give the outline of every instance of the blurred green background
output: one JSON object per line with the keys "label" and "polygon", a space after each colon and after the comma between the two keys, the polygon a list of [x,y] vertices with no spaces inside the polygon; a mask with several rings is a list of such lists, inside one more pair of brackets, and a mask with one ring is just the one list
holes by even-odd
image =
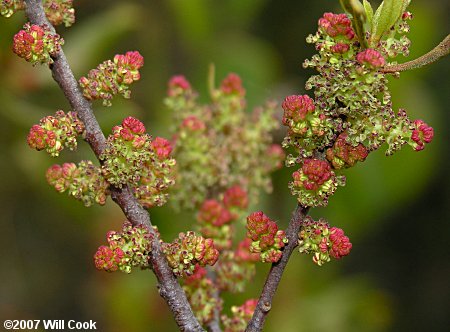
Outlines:
{"label": "blurred green background", "polygon": [[[353,243],[352,254],[341,261],[330,263],[320,268],[313,264],[310,257],[294,254],[284,275],[264,331],[446,331],[450,325],[450,230],[449,125],[449,58],[425,68],[406,73],[391,82],[395,107],[405,107],[412,118],[422,118],[436,129],[434,141],[422,152],[416,153],[407,148],[391,157],[385,157],[382,149],[370,155],[367,161],[346,172],[348,183],[330,199],[329,208],[313,210],[314,217],[326,217],[332,224],[343,228]],[[156,290],[154,277],[149,271],[129,274],[96,272],[92,259],[97,247],[105,242],[105,233],[111,229],[118,229],[124,218],[120,210],[110,201],[103,207],[84,208],[81,203],[59,194],[46,184],[44,173],[51,164],[94,157],[84,143],[77,153],[63,152],[59,160],[29,149],[25,141],[29,128],[42,117],[61,109],[68,111],[69,106],[45,66],[32,67],[11,53],[12,38],[24,22],[24,13],[17,13],[10,19],[0,19],[0,177],[1,224],[0,222],[0,319],[58,319],[95,320],[99,331],[177,331],[171,315]],[[70,29],[58,28],[66,42],[64,49],[77,79],[101,62],[127,50],[139,50],[145,58],[141,81],[132,86],[132,100],[114,99],[111,109],[94,102],[97,116],[106,133],[127,115],[134,115],[145,121],[150,134],[167,136],[172,116],[163,105],[167,80],[174,74],[184,74],[205,98],[208,65],[215,62],[218,80],[230,72],[240,73],[247,91],[249,110],[269,98],[281,101],[287,94],[304,94],[304,81],[314,72],[302,69],[301,62],[314,53],[313,46],[305,44],[305,37],[316,30],[318,19],[324,11],[341,11],[337,1],[311,1],[239,0],[93,1],[75,1],[78,22]],[[448,34],[449,2],[444,0],[413,1],[410,9],[415,16],[411,24],[411,59],[424,54]],[[263,197],[257,209],[262,209],[284,228],[296,203],[286,187],[292,170],[280,170],[274,174],[274,193]],[[164,239],[169,241],[179,232],[190,228],[194,220],[190,213],[176,214],[170,205],[151,211],[153,222],[159,227]],[[248,298],[258,296],[269,267],[259,263],[257,276],[244,294],[226,295],[224,312],[228,314],[230,305],[240,305]],[[281,130],[275,136],[279,142],[285,133]]]}

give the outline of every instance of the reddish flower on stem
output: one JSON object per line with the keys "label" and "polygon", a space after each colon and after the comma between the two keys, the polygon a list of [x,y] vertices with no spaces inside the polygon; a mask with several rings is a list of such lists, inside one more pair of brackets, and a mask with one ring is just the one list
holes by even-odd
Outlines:
{"label": "reddish flower on stem", "polygon": [[380,68],[384,66],[385,64],[385,60],[381,54],[381,53],[373,49],[367,49],[357,54],[356,58],[358,62],[362,65],[366,65],[372,68]]}
{"label": "reddish flower on stem", "polygon": [[425,143],[430,143],[432,140],[434,135],[434,131],[432,127],[427,125],[423,120],[418,119],[414,121],[414,123],[415,129],[413,130],[411,138],[417,145],[415,148],[416,151],[420,151],[424,149],[425,145]]}
{"label": "reddish flower on stem", "polygon": [[213,199],[208,200],[204,201],[197,216],[198,220],[201,222],[208,223],[215,226],[221,226],[228,223],[232,220],[232,216],[228,209],[223,206],[217,201]]}
{"label": "reddish flower on stem", "polygon": [[172,150],[172,147],[169,141],[161,137],[156,137],[151,143],[151,144],[157,155],[159,159],[164,159],[168,158]]}
{"label": "reddish flower on stem", "polygon": [[331,168],[328,162],[323,160],[315,159],[306,159],[302,167],[303,174],[306,175],[307,179],[303,181],[303,185],[305,189],[310,190],[316,190],[332,176]]}
{"label": "reddish flower on stem", "polygon": [[351,21],[346,14],[334,14],[329,12],[324,14],[322,18],[320,18],[318,22],[319,28],[323,30],[327,34],[331,37],[343,36],[345,38],[350,41],[354,38],[355,34],[351,26]]}
{"label": "reddish flower on stem", "polygon": [[308,113],[312,113],[315,109],[314,100],[307,95],[292,95],[285,98],[284,102],[282,103],[282,107],[284,111],[283,122],[284,125],[288,126],[290,125],[289,120],[296,122],[298,122],[305,119],[305,118]]}
{"label": "reddish flower on stem", "polygon": [[122,121],[122,126],[127,129],[129,129],[132,133],[137,134],[144,134],[146,131],[146,129],[143,123],[139,120],[133,117],[129,116]]}
{"label": "reddish flower on stem", "polygon": [[231,73],[222,81],[220,90],[225,94],[236,94],[239,96],[244,97],[246,92],[242,85],[242,81],[240,77],[236,74],[235,73]]}
{"label": "reddish flower on stem", "polygon": [[235,185],[227,190],[224,195],[223,200],[224,205],[228,208],[235,207],[241,209],[246,209],[248,205],[248,199],[247,192],[237,185]]}
{"label": "reddish flower on stem", "polygon": [[191,89],[191,85],[183,75],[176,75],[178,76],[173,76],[170,80],[168,84],[168,95],[172,97],[175,96],[182,94],[187,91]]}

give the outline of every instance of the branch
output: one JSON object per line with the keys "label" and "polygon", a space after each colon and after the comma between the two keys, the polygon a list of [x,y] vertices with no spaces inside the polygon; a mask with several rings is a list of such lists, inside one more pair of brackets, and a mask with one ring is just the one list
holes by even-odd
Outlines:
{"label": "branch", "polygon": [[392,73],[404,71],[419,68],[434,62],[450,53],[450,35],[447,35],[445,39],[442,42],[429,52],[422,56],[414,60],[401,64],[387,66],[381,69],[380,72],[385,73]]}
{"label": "branch", "polygon": [[281,280],[282,275],[292,253],[298,245],[298,236],[303,220],[307,213],[309,208],[305,208],[298,204],[293,214],[288,227],[286,231],[286,235],[289,241],[288,244],[284,247],[283,254],[280,261],[273,264],[267,278],[257,305],[253,315],[245,331],[248,332],[258,332],[262,330],[266,317],[271,309],[273,297]]}
{"label": "branch", "polygon": [[[134,196],[129,188],[126,185],[123,189],[112,188],[112,198],[120,207],[129,221],[134,225],[142,224],[148,227],[150,232],[156,237],[153,243],[150,263],[158,281],[158,286],[160,294],[168,304],[181,331],[204,331],[195,317],[184,293],[172,271],[168,265],[166,258],[162,251],[158,236],[152,226],[149,213],[141,206]],[[86,130],[86,140],[89,144],[97,157],[97,159],[105,148],[106,139],[93,112],[91,105],[83,96],[78,87],[78,84],[70,68],[64,53],[62,49],[54,59],[54,63],[50,67],[54,80],[57,82],[70,104],[73,110],[77,112],[80,119],[84,123]],[[25,0],[26,6],[26,15],[32,24],[42,25],[45,24],[55,32],[53,27],[46,18],[45,13],[40,0]]]}

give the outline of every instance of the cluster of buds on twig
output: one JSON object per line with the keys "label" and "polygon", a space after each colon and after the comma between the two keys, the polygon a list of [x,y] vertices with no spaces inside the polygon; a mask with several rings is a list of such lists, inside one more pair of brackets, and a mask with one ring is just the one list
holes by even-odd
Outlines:
{"label": "cluster of buds on twig", "polygon": [[145,269],[150,267],[149,260],[152,247],[152,242],[154,237],[144,225],[133,226],[128,220],[123,224],[121,232],[109,231],[107,235],[108,246],[100,246],[94,257],[94,262],[97,269],[112,272],[119,270],[123,272],[130,273],[133,267],[139,267]]}
{"label": "cluster of buds on twig", "polygon": [[268,217],[261,211],[250,214],[247,218],[247,223],[246,227],[247,231],[247,237],[253,241],[250,246],[250,251],[254,253],[259,253],[261,262],[267,262],[274,263],[280,260],[282,256],[282,249],[288,241],[283,230],[278,230],[277,224]]}
{"label": "cluster of buds on twig", "polygon": [[83,94],[86,99],[92,100],[103,99],[103,106],[110,106],[112,98],[117,94],[121,94],[125,98],[130,98],[131,92],[129,89],[129,85],[140,79],[139,69],[144,65],[144,58],[136,51],[130,51],[123,55],[119,54],[115,56],[113,61],[109,60],[105,61],[95,69],[90,70],[87,77],[82,77],[79,81],[80,85],[83,89]]}
{"label": "cluster of buds on twig", "polygon": [[248,195],[250,201],[255,203],[260,188],[271,190],[269,174],[279,166],[284,157],[282,150],[272,145],[270,132],[278,127],[274,114],[276,109],[276,103],[268,103],[263,107],[256,108],[252,114],[247,114],[246,107],[245,91],[239,76],[235,74],[229,74],[221,83],[219,88],[214,88],[214,78],[211,73],[210,82],[210,91],[211,103],[207,105],[201,104],[197,101],[197,94],[184,76],[175,76],[169,81],[168,96],[165,101],[167,106],[173,111],[176,125],[173,129],[174,135],[174,155],[179,165],[177,177],[177,186],[173,198],[181,207],[198,208],[207,198],[211,198],[209,192],[213,187],[215,192],[224,192],[229,188],[238,184]]}
{"label": "cluster of buds on twig", "polygon": [[75,11],[73,7],[73,0],[44,0],[43,4],[47,19],[54,25],[58,25],[63,24],[67,27],[70,27],[75,21]]}
{"label": "cluster of buds on twig", "polygon": [[163,243],[162,247],[168,261],[169,265],[172,269],[175,275],[179,277],[188,276],[193,274],[197,263],[201,266],[211,265],[211,266],[215,264],[219,255],[219,251],[215,248],[213,239],[207,238],[206,239],[192,231],[189,231],[185,233],[180,233],[178,238],[171,243]]}
{"label": "cluster of buds on twig", "polygon": [[[73,0],[43,0],[43,5],[46,16],[49,21],[52,25],[59,25],[63,23],[67,27],[71,26],[75,21],[75,11],[73,7]],[[0,0],[0,15],[6,17],[10,17],[16,12],[25,9],[25,2],[22,0]]]}
{"label": "cluster of buds on twig", "polygon": [[211,278],[208,277],[206,269],[197,264],[192,275],[185,278],[183,288],[193,311],[196,317],[202,325],[206,325],[215,318],[215,313],[221,311],[223,302],[219,295],[219,290]]}
{"label": "cluster of buds on twig", "polygon": [[224,326],[224,332],[241,332],[245,330],[249,321],[252,317],[256,307],[258,300],[256,299],[248,299],[243,305],[239,306],[231,306],[232,318],[222,314],[221,319]]}
{"label": "cluster of buds on twig", "polygon": [[49,64],[53,63],[52,57],[55,57],[59,52],[61,47],[64,43],[64,41],[59,35],[52,32],[47,25],[32,25],[28,22],[14,37],[13,50],[19,57],[23,58],[34,65],[38,63],[45,64],[43,63]]}
{"label": "cluster of buds on twig", "polygon": [[338,185],[345,185],[345,178],[341,176],[336,176],[332,169],[328,161],[319,159],[305,159],[301,168],[293,173],[293,181],[289,183],[293,195],[296,195],[300,204],[305,207],[310,206],[310,207],[323,206],[327,205],[329,196],[331,196],[336,190]]}
{"label": "cluster of buds on twig", "polygon": [[39,151],[45,149],[51,156],[56,157],[66,147],[71,150],[75,150],[77,146],[77,137],[84,133],[84,124],[79,120],[76,112],[69,112],[66,114],[61,110],[56,112],[55,116],[47,116],[41,119],[39,125],[33,125],[28,135],[27,140],[28,144],[30,147]]}
{"label": "cluster of buds on twig", "polygon": [[68,194],[78,200],[82,201],[85,206],[90,206],[94,203],[104,205],[109,194],[109,183],[103,178],[101,168],[96,166],[90,161],[81,161],[78,166],[73,163],[65,163],[61,165],[56,164],[50,167],[47,171],[46,176],[48,183],[56,189],[60,193],[68,191]]}
{"label": "cluster of buds on twig", "polygon": [[172,148],[168,141],[160,137],[153,138],[146,133],[145,125],[137,119],[132,117],[128,117],[123,120],[121,125],[113,127],[112,134],[108,137],[106,147],[100,157],[104,161],[102,165],[103,174],[108,182],[116,186],[121,187],[127,184],[132,184],[135,195],[138,199],[145,207],[160,206],[164,204],[167,200],[167,189],[174,184],[173,171],[175,160],[170,157]]}
{"label": "cluster of buds on twig", "polygon": [[335,227],[330,227],[328,223],[323,220],[315,221],[308,217],[303,221],[301,230],[298,235],[299,239],[298,241],[300,253],[313,254],[313,262],[321,267],[325,263],[330,261],[331,257],[336,259],[340,259],[344,256],[348,255],[352,247],[348,237],[344,235],[344,233],[342,229]]}
{"label": "cluster of buds on twig", "polygon": [[406,55],[409,44],[403,37],[396,41],[395,36],[407,32],[405,20],[411,15],[399,15],[391,32],[367,31],[363,39],[352,29],[355,25],[347,14],[326,13],[319,20],[316,34],[308,36],[307,42],[315,44],[318,53],[304,63],[304,67],[313,67],[320,73],[311,77],[306,84],[306,89],[314,89],[314,99],[306,95],[292,95],[287,97],[282,105],[284,111],[283,124],[288,127],[288,133],[282,145],[286,148],[294,148],[295,152],[287,156],[286,166],[300,164],[301,168],[293,173],[294,181],[290,183],[291,192],[297,196],[299,203],[305,207],[324,206],[328,203],[328,198],[336,191],[337,185],[344,185],[344,178],[336,175],[333,170],[347,168],[365,160],[370,152],[376,150],[385,142],[388,146],[385,154],[390,155],[407,143],[417,151],[422,150],[426,143],[430,143],[433,137],[433,129],[421,120],[410,120],[403,109],[396,113],[392,109],[391,97],[387,85],[388,81],[382,70],[389,63],[387,59],[400,53]]}

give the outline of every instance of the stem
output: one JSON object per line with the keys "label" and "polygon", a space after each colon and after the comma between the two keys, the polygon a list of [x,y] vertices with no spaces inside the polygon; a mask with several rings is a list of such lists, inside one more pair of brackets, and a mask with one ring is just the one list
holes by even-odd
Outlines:
{"label": "stem", "polygon": [[[185,294],[169,266],[161,248],[157,232],[153,229],[148,211],[143,208],[136,199],[129,188],[126,185],[123,189],[111,188],[111,197],[120,207],[129,221],[134,225],[142,224],[147,226],[150,232],[156,236],[152,246],[152,252],[150,260],[151,265],[158,282],[159,293],[168,304],[181,331],[204,331],[194,315]],[[84,123],[86,130],[86,140],[98,158],[105,148],[106,140],[94,114],[90,103],[83,97],[62,49],[55,58],[53,63],[50,67],[54,79],[58,84],[69,102],[73,110],[77,112],[80,119]],[[40,0],[25,0],[26,6],[26,15],[32,24],[41,25],[45,24],[55,32],[54,28],[47,20]]]}
{"label": "stem", "polygon": [[307,213],[309,208],[305,208],[298,204],[293,214],[288,227],[286,231],[286,235],[288,239],[288,244],[284,247],[283,254],[279,262],[272,264],[271,270],[270,270],[254,313],[245,331],[248,332],[258,332],[262,330],[266,317],[271,309],[273,297],[281,280],[282,275],[291,255],[293,251],[298,245],[298,236],[303,220]]}
{"label": "stem", "polygon": [[389,66],[387,66],[381,69],[380,72],[385,73],[392,73],[404,71],[419,68],[434,62],[450,53],[450,33],[442,42],[429,52],[422,56],[414,60],[406,62],[406,63]]}

